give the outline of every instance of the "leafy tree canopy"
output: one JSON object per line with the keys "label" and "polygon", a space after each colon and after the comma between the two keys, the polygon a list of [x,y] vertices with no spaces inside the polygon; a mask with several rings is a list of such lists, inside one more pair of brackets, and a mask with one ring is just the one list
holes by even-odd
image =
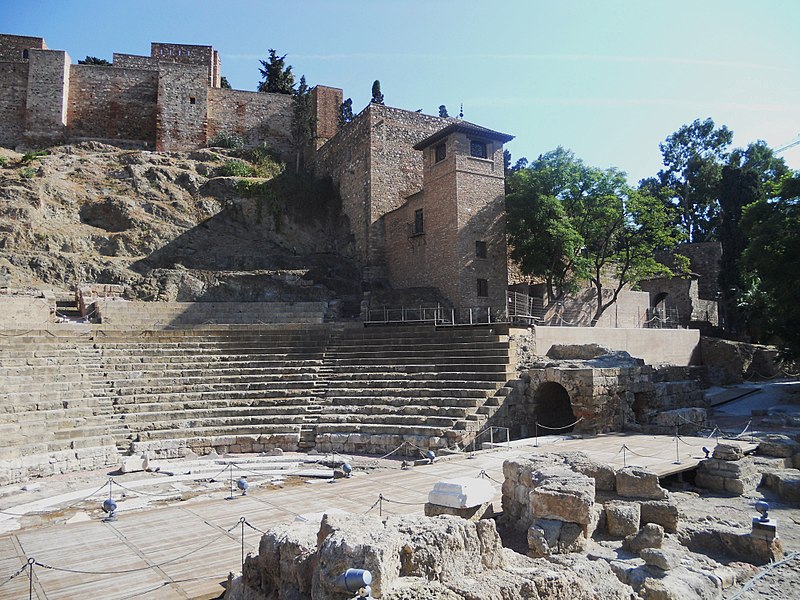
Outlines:
{"label": "leafy tree canopy", "polygon": [[507,196],[508,226],[511,255],[528,275],[541,278],[546,282],[549,303],[576,287],[580,281],[589,282],[596,292],[596,305],[591,324],[595,325],[606,309],[615,303],[624,286],[648,278],[671,274],[670,269],[654,258],[658,251],[675,247],[683,237],[674,224],[672,211],[657,198],[627,186],[624,173],[614,169],[604,170],[587,166],[570,151],[560,147],[539,157],[528,166],[511,173],[511,193]]}
{"label": "leafy tree canopy", "polygon": [[297,155],[296,167],[296,171],[300,170],[301,162],[301,158],[304,148],[313,140],[314,134],[314,121],[310,90],[303,75],[300,79],[297,89],[293,91],[293,99],[292,136]]}
{"label": "leafy tree canopy", "polygon": [[343,101],[340,107],[339,122],[339,126],[341,127],[352,121],[354,117],[353,113],[352,104],[352,99],[348,98]]}
{"label": "leafy tree canopy", "polygon": [[740,300],[752,310],[760,310],[761,322],[767,333],[777,335],[789,348],[795,356],[800,355],[800,304],[797,300],[797,293],[800,288],[800,171],[783,175],[778,188],[778,196],[773,199],[761,199],[745,207],[742,212],[741,226],[748,240],[747,245],[742,254],[742,262],[748,287]]}
{"label": "leafy tree canopy", "polygon": [[225,76],[220,77],[220,88],[225,89],[232,89],[231,85]]}
{"label": "leafy tree canopy", "polygon": [[78,60],[78,64],[86,65],[105,66],[112,66],[112,63],[105,59],[87,55],[85,59],[81,60]]}
{"label": "leafy tree canopy", "polygon": [[294,77],[291,66],[285,66],[285,61],[286,55],[278,56],[275,50],[270,47],[268,60],[263,60],[259,61],[262,66],[259,70],[262,78],[262,80],[258,85],[257,91],[272,93],[292,94],[294,90]]}
{"label": "leafy tree canopy", "polygon": [[[679,222],[691,241],[706,241],[715,237],[718,216],[717,189],[721,176],[721,169],[728,156],[728,148],[732,141],[733,132],[723,125],[717,129],[711,117],[702,121],[698,119],[680,128],[659,145],[665,168],[658,173],[657,179],[660,189],[657,195],[679,209]],[[648,191],[654,191],[650,181]],[[641,186],[642,191],[647,191]]]}
{"label": "leafy tree canopy", "polygon": [[449,117],[449,115],[447,109],[445,105],[440,105],[438,109],[439,113],[439,117],[445,118]]}

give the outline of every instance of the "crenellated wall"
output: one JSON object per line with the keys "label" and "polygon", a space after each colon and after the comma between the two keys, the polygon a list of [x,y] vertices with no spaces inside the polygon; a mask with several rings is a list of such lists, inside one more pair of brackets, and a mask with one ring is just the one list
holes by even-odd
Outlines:
{"label": "crenellated wall", "polygon": [[158,95],[156,117],[156,150],[161,151],[174,151],[205,146],[207,141],[208,89],[205,79],[205,67],[166,63],[162,62],[159,66],[158,77]]}
{"label": "crenellated wall", "polygon": [[0,81],[3,92],[0,96],[0,146],[15,146],[23,136],[25,129],[25,121],[28,80],[28,62],[0,62]]}

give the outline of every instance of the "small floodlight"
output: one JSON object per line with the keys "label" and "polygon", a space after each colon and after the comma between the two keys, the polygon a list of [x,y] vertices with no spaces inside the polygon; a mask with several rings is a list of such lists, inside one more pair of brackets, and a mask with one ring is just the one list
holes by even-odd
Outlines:
{"label": "small floodlight", "polygon": [[237,480],[237,488],[242,491],[242,496],[247,495],[247,491],[249,488],[249,484],[247,480],[245,475]]}
{"label": "small floodlight", "polygon": [[102,505],[102,510],[108,515],[102,520],[105,522],[109,522],[116,521],[116,511],[118,507],[115,501],[110,497],[105,499]]}
{"label": "small floodlight", "polygon": [[704,452],[706,460],[708,457],[709,459],[710,452],[709,448],[708,448],[704,446],[702,449],[703,453]]}
{"label": "small floodlight", "polygon": [[758,501],[755,505],[755,510],[761,514],[760,521],[765,522],[769,521],[768,511],[769,509],[769,504],[764,501]]}
{"label": "small floodlight", "polygon": [[352,473],[352,467],[349,463],[345,462],[342,465],[342,470],[345,475],[345,477],[350,477]]}
{"label": "small floodlight", "polygon": [[371,591],[370,585],[372,582],[372,576],[369,570],[349,568],[337,578],[336,585],[341,590],[357,594],[357,597],[371,597]]}
{"label": "small floodlight", "polygon": [[433,464],[436,458],[436,453],[432,450],[427,450],[425,453],[425,457],[429,460],[429,464]]}

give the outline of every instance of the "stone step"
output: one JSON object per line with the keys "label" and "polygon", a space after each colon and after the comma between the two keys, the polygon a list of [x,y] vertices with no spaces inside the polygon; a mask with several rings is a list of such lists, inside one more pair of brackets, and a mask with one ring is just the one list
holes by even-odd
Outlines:
{"label": "stone step", "polygon": [[[470,389],[470,387],[445,387],[445,382],[441,382],[439,386],[433,387],[412,387],[414,386],[396,388],[375,386],[367,389],[349,386],[327,386],[326,398],[359,396],[384,397],[427,398],[438,397],[479,398],[484,399],[493,392],[493,390],[481,389]],[[435,384],[435,382],[426,382],[430,384]]]}
{"label": "stone step", "polygon": [[434,427],[417,425],[401,426],[394,424],[390,425],[380,424],[358,423],[328,423],[320,422],[317,426],[317,436],[328,434],[342,433],[347,434],[390,435],[397,435],[402,436],[406,435],[430,437],[442,437],[446,435],[448,428]]}
{"label": "stone step", "polygon": [[248,436],[258,436],[266,434],[276,434],[295,433],[299,438],[300,424],[273,425],[265,424],[249,424],[245,425],[215,425],[204,427],[196,427],[189,429],[176,427],[171,429],[162,429],[149,431],[138,432],[138,442],[157,440],[175,440],[197,438],[225,437]]}
{"label": "stone step", "polygon": [[[427,406],[443,406],[467,408],[476,408],[483,404],[483,399],[466,397],[462,398],[456,397],[422,397],[415,399],[406,397],[386,397],[373,395],[371,396],[326,396],[326,402],[335,406],[356,405],[371,406],[375,407],[376,412],[379,412],[383,406],[395,406],[416,405],[424,407]],[[416,400],[419,404],[415,404]]]}
{"label": "stone step", "polygon": [[[267,418],[256,415],[206,416],[196,415],[182,416],[186,413],[175,413],[172,418],[166,418],[156,421],[133,421],[127,419],[123,421],[126,426],[130,436],[143,435],[149,435],[153,432],[166,430],[173,431],[179,429],[191,431],[216,427],[224,428],[228,427],[237,428],[250,426],[255,427],[265,426],[271,428],[277,428],[286,429],[286,425],[298,425],[303,423],[303,415],[285,415],[281,416],[271,415]],[[192,411],[196,414],[201,411]]]}
{"label": "stone step", "polygon": [[225,381],[205,380],[197,378],[159,379],[136,378],[132,379],[116,380],[112,382],[109,391],[112,395],[145,395],[151,393],[168,393],[210,391],[299,390],[306,390],[315,387],[315,380],[309,377],[304,380],[280,380],[273,377],[263,378],[247,378],[240,381]]}
{"label": "stone step", "polygon": [[116,410],[120,405],[129,404],[136,404],[144,402],[159,402],[201,400],[205,401],[225,399],[232,400],[251,400],[249,401],[273,399],[295,398],[300,401],[306,401],[310,394],[308,390],[241,390],[237,391],[201,391],[168,393],[156,393],[132,395],[124,395],[114,396],[112,400]]}
{"label": "stone step", "polygon": [[350,413],[333,413],[322,416],[317,424],[319,429],[335,424],[346,424],[353,427],[361,425],[375,426],[390,425],[397,425],[402,427],[415,426],[437,427],[447,429],[452,428],[457,419],[445,416],[427,415],[410,415],[395,413],[378,415],[374,414]]}
{"label": "stone step", "polygon": [[221,409],[262,411],[266,414],[293,414],[306,412],[315,408],[322,409],[320,405],[309,405],[309,398],[305,397],[287,398],[249,399],[237,401],[224,398],[215,400],[203,399],[187,400],[177,396],[178,400],[155,402],[141,402],[114,406],[114,414],[121,418],[130,415],[146,413],[158,413],[164,411],[177,411],[214,410]]}

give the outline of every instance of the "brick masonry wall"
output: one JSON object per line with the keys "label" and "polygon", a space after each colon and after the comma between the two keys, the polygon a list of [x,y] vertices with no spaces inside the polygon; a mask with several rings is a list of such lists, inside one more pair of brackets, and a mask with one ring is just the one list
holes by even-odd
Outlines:
{"label": "brick masonry wall", "polygon": [[70,71],[68,118],[70,138],[89,138],[115,140],[134,140],[156,144],[156,112],[158,85],[158,72],[104,66],[72,65]]}
{"label": "brick masonry wall", "polygon": [[255,146],[264,143],[269,147],[278,152],[287,160],[294,155],[294,151],[290,134],[293,109],[293,97],[286,94],[274,94],[211,88],[208,95],[209,106],[208,123],[208,139],[221,134],[235,134],[241,136],[247,146]]}
{"label": "brick masonry wall", "polygon": [[0,146],[14,147],[21,140],[25,125],[25,114],[28,79],[28,64],[20,62],[0,62],[0,109]]}
{"label": "brick masonry wall", "polygon": [[0,37],[0,61],[26,61],[25,54],[25,50],[29,50],[33,48],[40,49],[47,49],[44,39],[39,37],[21,36],[2,34]]}
{"label": "brick masonry wall", "polygon": [[203,66],[161,63],[159,67],[158,96],[156,130],[156,149],[160,151],[172,151],[204,147],[207,141],[208,90],[207,81],[207,71]]}
{"label": "brick masonry wall", "polygon": [[343,101],[343,93],[342,89],[325,86],[315,86],[311,91],[311,101],[315,117],[315,139],[316,147],[318,148],[338,133],[339,129],[339,117],[341,105]]}
{"label": "brick masonry wall", "polygon": [[60,141],[64,137],[67,114],[67,101],[69,82],[70,58],[65,51],[31,49],[29,55],[28,88],[26,106],[25,136],[29,143]]}

